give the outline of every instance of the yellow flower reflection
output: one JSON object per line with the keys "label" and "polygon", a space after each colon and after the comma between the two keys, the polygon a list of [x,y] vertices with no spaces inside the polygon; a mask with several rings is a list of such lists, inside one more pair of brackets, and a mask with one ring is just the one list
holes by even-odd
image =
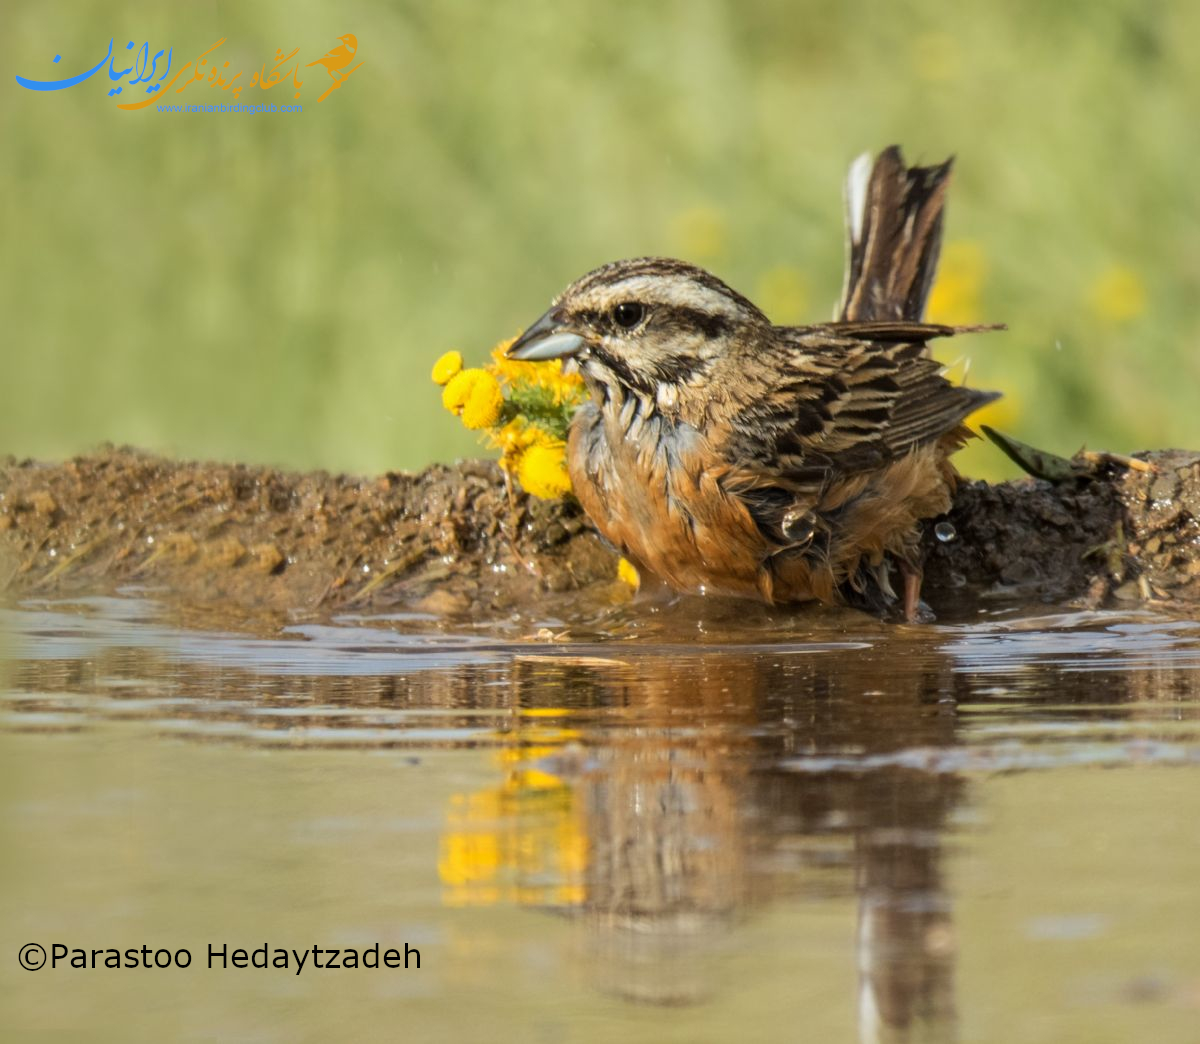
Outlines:
{"label": "yellow flower reflection", "polygon": [[563,907],[580,906],[586,898],[584,879],[588,851],[583,808],[573,787],[558,777],[534,766],[536,762],[577,738],[578,733],[539,722],[544,716],[565,717],[572,712],[556,708],[522,713],[519,729],[502,737],[509,744],[497,754],[497,762],[503,773],[503,781],[497,786],[469,794],[456,794],[451,800],[440,845],[439,875],[443,885],[443,902],[449,906],[491,905],[498,903]]}

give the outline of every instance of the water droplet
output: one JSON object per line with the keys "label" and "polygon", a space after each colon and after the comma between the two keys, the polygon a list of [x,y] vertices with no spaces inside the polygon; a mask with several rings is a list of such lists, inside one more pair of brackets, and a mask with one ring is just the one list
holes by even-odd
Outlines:
{"label": "water droplet", "polygon": [[796,508],[792,508],[784,514],[781,523],[781,529],[785,538],[794,544],[801,545],[809,543],[815,535],[817,522],[812,512]]}
{"label": "water droplet", "polygon": [[936,524],[934,528],[935,537],[941,542],[946,543],[953,541],[957,535],[956,527],[948,521],[943,521]]}

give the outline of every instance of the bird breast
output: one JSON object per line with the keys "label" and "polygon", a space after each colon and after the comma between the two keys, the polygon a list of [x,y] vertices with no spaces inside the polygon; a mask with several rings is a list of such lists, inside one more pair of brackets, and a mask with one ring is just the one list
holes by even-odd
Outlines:
{"label": "bird breast", "polygon": [[653,402],[631,395],[622,402],[590,403],[580,409],[572,425],[568,449],[568,465],[576,496],[601,533],[626,555],[680,591],[734,594],[747,597],[760,597],[759,574],[769,549],[744,504],[724,490],[723,479],[730,469],[713,450],[704,435],[689,424],[660,414]]}

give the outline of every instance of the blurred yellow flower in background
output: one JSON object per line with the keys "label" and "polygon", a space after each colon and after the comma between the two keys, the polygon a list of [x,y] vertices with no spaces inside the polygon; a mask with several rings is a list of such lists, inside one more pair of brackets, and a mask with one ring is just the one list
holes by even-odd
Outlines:
{"label": "blurred yellow flower in background", "polygon": [[797,325],[804,321],[809,300],[808,284],[804,275],[799,269],[792,266],[780,265],[766,271],[758,280],[754,299],[774,324],[781,325]]}
{"label": "blurred yellow flower in background", "polygon": [[1141,316],[1146,311],[1146,292],[1144,283],[1136,271],[1126,265],[1115,264],[1103,271],[1094,282],[1089,293],[1089,302],[1094,313],[1103,321],[1113,324],[1126,323]]}
{"label": "blurred yellow flower in background", "polygon": [[958,42],[952,35],[942,32],[931,32],[918,35],[913,41],[911,56],[914,71],[919,79],[935,83],[944,83],[957,79],[961,72],[962,65],[960,48]]}
{"label": "blurred yellow flower in background", "polygon": [[966,423],[972,428],[978,430],[981,425],[987,425],[1002,431],[1011,429],[1021,416],[1021,411],[1018,403],[1012,395],[1006,393],[1000,398],[986,405],[968,418]]}
{"label": "blurred yellow flower in background", "polygon": [[[937,276],[930,295],[927,316],[929,322],[968,326],[987,321],[982,311],[983,290],[989,267],[986,255],[979,243],[968,240],[947,242],[943,248]],[[1007,463],[987,441],[971,440],[955,458],[955,464],[962,474],[994,480],[1007,474]],[[945,365],[947,379],[964,384],[969,384],[971,356],[965,352],[975,349],[972,341],[954,338],[931,341],[932,353]],[[1011,430],[1021,417],[1021,406],[1009,389],[1003,389],[1005,394],[967,418],[966,425],[977,432],[983,424],[1002,430]]]}
{"label": "blurred yellow flower in background", "polygon": [[981,322],[980,302],[982,287],[988,271],[987,259],[981,246],[977,242],[963,240],[946,243],[943,248],[937,276],[929,298],[927,317],[929,322],[953,325],[970,325]]}
{"label": "blurred yellow flower in background", "polygon": [[682,212],[675,218],[673,225],[673,238],[678,243],[681,257],[693,262],[711,261],[724,253],[728,239],[727,222],[718,210],[708,205],[698,205]]}

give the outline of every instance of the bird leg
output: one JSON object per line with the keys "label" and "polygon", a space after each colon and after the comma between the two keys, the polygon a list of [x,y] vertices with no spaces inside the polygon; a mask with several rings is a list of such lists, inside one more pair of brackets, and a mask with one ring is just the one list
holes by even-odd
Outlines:
{"label": "bird leg", "polygon": [[923,572],[920,567],[900,558],[899,567],[903,579],[904,599],[904,614],[906,622],[911,623],[925,622],[928,618],[921,610],[920,594],[923,577]]}

